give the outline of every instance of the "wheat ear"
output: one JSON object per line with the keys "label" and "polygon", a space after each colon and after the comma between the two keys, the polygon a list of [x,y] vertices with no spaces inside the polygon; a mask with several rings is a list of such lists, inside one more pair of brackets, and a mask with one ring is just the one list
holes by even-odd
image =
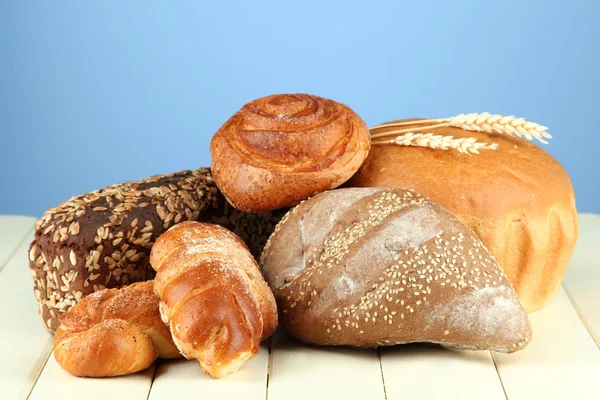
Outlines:
{"label": "wheat ear", "polygon": [[425,147],[435,149],[442,149],[444,150],[455,149],[464,154],[479,154],[479,150],[484,149],[495,149],[499,146],[494,143],[492,144],[477,142],[475,138],[455,138],[452,136],[437,135],[432,133],[418,133],[410,132],[403,135],[395,137],[394,139],[372,142],[373,145],[394,144],[404,146],[408,146]]}
{"label": "wheat ear", "polygon": [[473,113],[471,114],[463,114],[453,117],[448,120],[450,126],[458,127],[467,130],[491,133],[497,132],[498,133],[527,138],[529,140],[536,139],[545,144],[549,143],[545,140],[553,137],[545,131],[549,128],[538,124],[526,121],[522,118],[517,118],[513,116],[504,117],[496,114],[483,113],[479,114]]}
{"label": "wheat ear", "polygon": [[[525,121],[523,118],[517,118],[513,116],[503,116],[486,112],[481,113],[461,114],[455,117],[438,119],[423,119],[419,120],[395,122],[378,125],[371,128],[372,133],[378,129],[388,127],[400,127],[400,129],[382,133],[373,133],[371,137],[373,139],[390,136],[390,135],[418,131],[430,130],[434,128],[451,126],[460,128],[465,130],[492,133],[498,133],[521,137],[531,140],[535,139],[545,144],[549,143],[545,140],[553,137],[546,132],[548,128],[539,124]],[[408,125],[423,125],[404,129],[401,127]]]}

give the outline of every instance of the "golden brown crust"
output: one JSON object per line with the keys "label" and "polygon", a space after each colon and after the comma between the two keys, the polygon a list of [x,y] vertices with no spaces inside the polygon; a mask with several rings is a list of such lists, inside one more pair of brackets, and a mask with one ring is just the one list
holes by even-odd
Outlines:
{"label": "golden brown crust", "polygon": [[236,370],[246,361],[254,356],[259,350],[260,341],[272,334],[277,324],[277,313],[273,295],[261,275],[256,262],[241,239],[223,227],[207,223],[185,222],[174,227],[161,236],[153,247],[150,258],[151,264],[157,272],[154,289],[161,299],[160,309],[163,320],[168,323],[174,340],[184,356],[198,360],[201,366],[209,375],[218,378]]}
{"label": "golden brown crust", "polygon": [[150,366],[157,357],[157,351],[151,339],[138,328],[120,319],[113,319],[100,322],[86,330],[78,331],[70,331],[61,326],[57,330],[55,338],[54,355],[59,365],[72,375],[86,377],[105,377],[125,375],[140,371]]}
{"label": "golden brown crust", "polygon": [[65,370],[74,375],[97,377],[122,375],[136,372],[149,367],[157,357],[166,358],[176,358],[181,356],[173,342],[168,328],[161,320],[158,307],[159,299],[153,292],[153,281],[147,281],[130,285],[120,289],[107,289],[96,292],[84,298],[61,318],[61,324],[57,329],[54,344],[54,352],[56,360]]}
{"label": "golden brown crust", "polygon": [[291,206],[315,194],[341,185],[357,170],[367,155],[370,147],[370,137],[366,125],[349,107],[331,100],[315,96],[302,94],[282,94],[261,98],[248,103],[224,124],[211,140],[212,168],[216,183],[230,203],[239,210],[250,212],[260,212]]}
{"label": "golden brown crust", "polygon": [[[457,137],[472,137],[481,142],[498,144],[497,150],[483,150],[480,154],[471,156],[458,152],[392,145],[374,146],[364,164],[346,185],[360,187],[392,187],[412,189],[440,203],[475,231],[503,267],[527,311],[541,308],[550,301],[558,289],[576,242],[578,227],[574,193],[569,177],[561,165],[542,149],[531,142],[512,136],[473,132],[451,127],[433,128],[432,133]],[[380,128],[378,134],[394,128]]]}

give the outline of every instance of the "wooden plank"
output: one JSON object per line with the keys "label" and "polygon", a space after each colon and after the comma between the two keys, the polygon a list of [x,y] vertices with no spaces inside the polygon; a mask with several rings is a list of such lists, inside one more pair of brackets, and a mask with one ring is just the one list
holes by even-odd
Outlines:
{"label": "wooden plank", "polygon": [[258,355],[248,362],[238,371],[219,379],[212,378],[203,372],[196,361],[186,360],[162,361],[159,365],[150,393],[149,400],[182,399],[190,398],[219,399],[227,399],[264,400],[266,397],[269,356],[269,341],[265,341],[262,345]]}
{"label": "wooden plank", "polygon": [[571,269],[567,271],[563,284],[571,301],[585,325],[599,347],[600,347],[600,266],[595,270],[588,268]]}
{"label": "wooden plank", "polygon": [[30,396],[29,400],[53,400],[76,399],[95,400],[114,399],[143,400],[147,398],[155,370],[155,364],[145,370],[135,374],[125,376],[108,378],[87,378],[75,377],[69,374],[60,367],[52,353]]}
{"label": "wooden plank", "polygon": [[558,294],[551,304],[545,309],[529,314],[533,327],[533,340],[524,350],[511,354],[493,354],[507,396],[510,400],[531,399],[582,399],[595,398],[600,392],[600,351],[571,304],[562,287]]}
{"label": "wooden plank", "polygon": [[3,345],[0,366],[0,397],[7,399],[26,398],[29,394],[47,359],[52,347],[52,335],[45,330],[37,312],[37,304],[33,292],[33,285],[30,271],[28,267],[28,257],[27,250],[29,243],[33,237],[33,231],[30,231],[0,274],[0,341]]}
{"label": "wooden plank", "polygon": [[35,222],[35,218],[22,216],[0,215],[0,271],[1,271],[25,237],[33,228]]}
{"label": "wooden plank", "polygon": [[[200,395],[204,398],[265,398],[267,394],[268,345],[263,345],[260,354],[236,373],[219,380],[206,376],[195,362],[182,360],[159,363],[153,384],[154,367],[135,375],[109,379],[89,379],[72,377],[62,370],[51,356],[52,336],[44,330],[37,314],[27,263],[27,247],[32,237],[33,218],[29,220],[29,233],[16,250],[0,275],[0,312],[3,317],[0,326],[0,340],[6,343],[0,363],[1,398],[26,398],[39,375],[31,398],[119,398],[142,399],[149,395],[149,399],[184,398]],[[383,374],[388,399],[406,398],[412,394],[427,398],[470,398],[503,399],[504,395],[489,354],[485,352],[456,351],[422,345],[398,346],[381,350],[381,365],[376,351],[305,346],[279,332],[274,336],[268,387],[268,400],[306,398],[384,399]],[[525,350],[511,355],[493,353],[508,399],[553,398],[589,398],[600,391],[600,351],[581,320],[585,321],[597,342],[600,329],[600,257],[592,251],[598,246],[600,235],[600,216],[580,214],[580,238],[570,267],[565,278],[565,286],[579,314],[575,311],[562,288],[553,303],[546,308],[530,315],[534,330],[534,340]],[[17,229],[7,228],[5,217],[0,217],[0,239],[14,236]],[[15,308],[15,299],[19,299],[19,305]],[[39,374],[48,358],[46,368]]]}
{"label": "wooden plank", "polygon": [[376,350],[364,350],[358,349],[308,346],[300,343],[281,332],[276,332],[273,341],[271,355],[271,369],[268,390],[268,400],[342,399],[346,400],[357,399],[385,399],[379,358]]}
{"label": "wooden plank", "polygon": [[395,400],[411,398],[426,399],[466,399],[506,400],[505,394],[489,351],[468,351],[452,350],[430,345],[420,344],[410,344],[381,348],[381,362],[387,396],[387,400]]}
{"label": "wooden plank", "polygon": [[573,305],[596,342],[600,347],[600,254],[598,250],[600,243],[600,216],[591,214],[580,214],[580,237],[573,258],[564,278],[563,285]]}
{"label": "wooden plank", "polygon": [[594,214],[583,214],[579,214],[579,235],[575,250],[569,265],[569,270],[584,268],[600,268],[600,254],[598,253],[600,244],[600,215]]}

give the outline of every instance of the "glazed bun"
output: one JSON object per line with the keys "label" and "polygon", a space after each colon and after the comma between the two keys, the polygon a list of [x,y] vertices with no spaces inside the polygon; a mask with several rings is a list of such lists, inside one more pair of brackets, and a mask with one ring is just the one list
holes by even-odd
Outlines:
{"label": "glazed bun", "polygon": [[275,295],[282,324],[295,337],[305,342],[323,345],[344,345],[368,347],[414,342],[432,342],[455,347],[512,352],[527,346],[531,336],[531,328],[526,314],[501,268],[474,233],[438,204],[415,193],[399,189],[363,188],[347,188],[321,193],[300,204],[283,217],[265,246],[261,262],[264,275]]}
{"label": "glazed bun", "polygon": [[[540,147],[526,140],[509,135],[481,133],[450,127],[439,127],[429,130],[435,134],[474,138],[479,142],[498,145],[495,150],[481,150],[480,154],[467,155],[455,150],[436,150],[428,148],[400,146],[391,144],[374,146],[360,171],[348,182],[348,186],[363,187],[390,187],[411,189],[440,203],[474,231],[503,268],[526,310],[531,311],[542,308],[552,299],[559,288],[577,239],[578,223],[574,192],[569,177],[561,165]],[[395,129],[388,126],[372,131],[378,134]],[[408,131],[418,125],[402,125]]]}
{"label": "glazed bun", "polygon": [[279,94],[257,99],[245,105],[220,128],[211,141],[212,170],[216,183],[227,199],[234,207],[242,211],[262,212],[292,206],[317,193],[337,187],[347,181],[358,169],[365,159],[370,148],[370,135],[367,127],[360,117],[348,107],[335,101],[307,94]]}

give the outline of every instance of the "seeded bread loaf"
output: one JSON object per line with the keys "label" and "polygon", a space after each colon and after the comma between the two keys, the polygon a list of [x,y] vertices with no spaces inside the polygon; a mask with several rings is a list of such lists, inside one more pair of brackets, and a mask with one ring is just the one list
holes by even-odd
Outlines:
{"label": "seeded bread loaf", "polygon": [[513,352],[526,346],[531,336],[531,328],[526,314],[501,268],[476,235],[440,205],[415,193],[399,189],[365,188],[348,188],[321,193],[302,203],[286,214],[276,228],[264,249],[261,261],[263,273],[275,295],[282,323],[291,334],[302,341],[322,345],[345,345],[367,347],[414,342],[430,342],[467,349],[489,349],[502,352]]}
{"label": "seeded bread loaf", "polygon": [[270,235],[273,231],[276,225],[289,209],[288,208],[259,213],[248,213],[238,210],[231,206],[213,182],[211,184],[217,194],[216,209],[215,209],[200,216],[199,221],[204,222],[208,222],[226,227],[237,235],[245,242],[253,256],[258,260]]}
{"label": "seeded bread loaf", "polygon": [[180,173],[154,176],[143,180],[115,185],[83,195],[76,196],[46,212],[36,225],[35,237],[29,249],[30,266],[34,281],[34,292],[39,304],[39,312],[47,329],[54,332],[59,325],[59,317],[84,296],[100,289],[119,287],[138,281],[150,279],[155,275],[149,264],[150,249],[156,238],[174,224],[187,220],[211,221],[225,226],[238,234],[247,241],[254,254],[259,254],[267,238],[278,219],[278,214],[269,213],[249,215],[238,211],[229,206],[218,190],[209,169],[203,168],[195,171],[184,171]]}

